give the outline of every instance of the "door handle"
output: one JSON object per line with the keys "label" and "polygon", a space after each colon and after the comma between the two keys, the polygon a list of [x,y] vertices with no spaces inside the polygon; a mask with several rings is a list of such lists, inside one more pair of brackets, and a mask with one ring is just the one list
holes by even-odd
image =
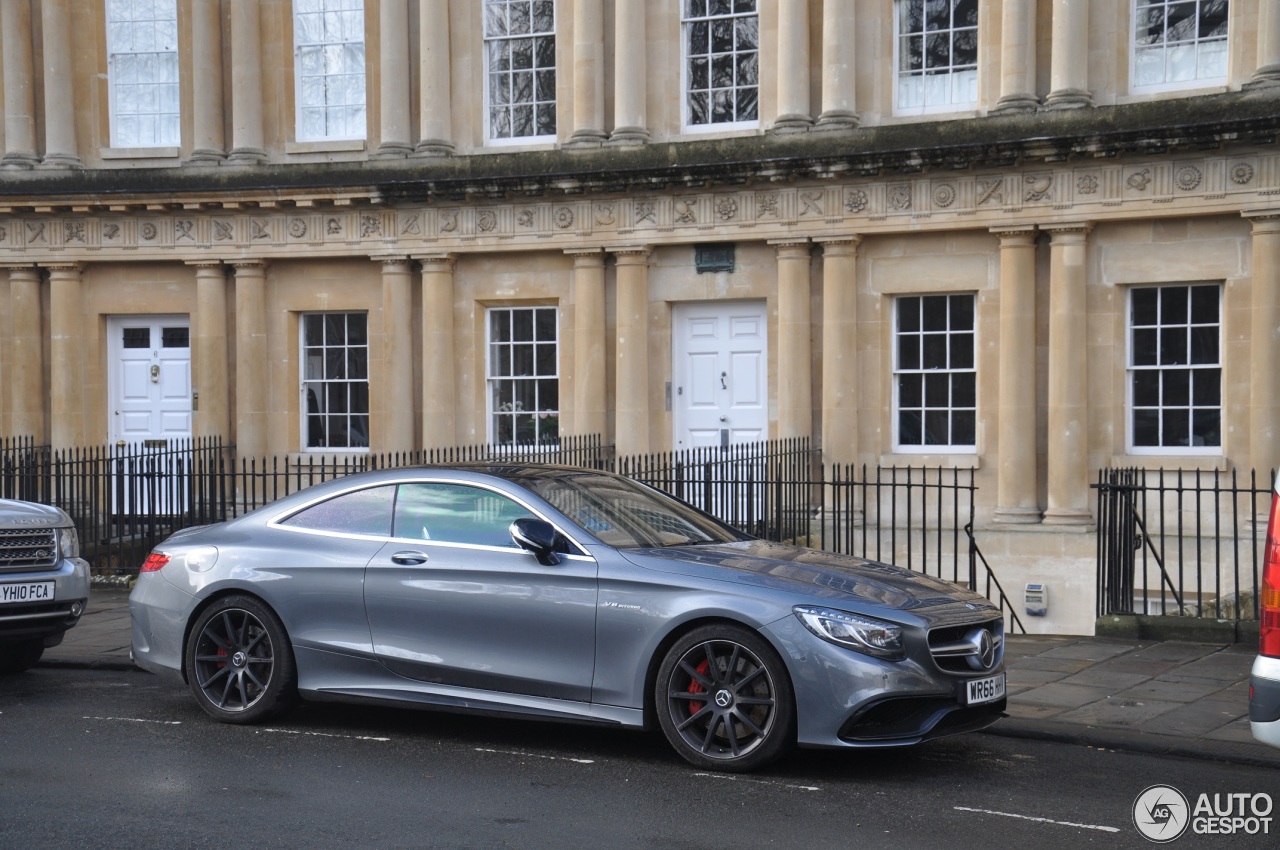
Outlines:
{"label": "door handle", "polygon": [[394,554],[391,557],[392,562],[401,565],[419,565],[428,561],[428,554],[417,551],[402,551]]}
{"label": "door handle", "polygon": [[722,386],[722,389],[727,389],[726,377],[728,372],[722,371],[720,378]]}

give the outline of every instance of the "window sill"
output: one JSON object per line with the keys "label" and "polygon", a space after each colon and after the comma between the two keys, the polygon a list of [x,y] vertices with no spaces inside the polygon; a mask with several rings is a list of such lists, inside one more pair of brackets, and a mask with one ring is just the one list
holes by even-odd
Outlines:
{"label": "window sill", "polygon": [[177,159],[180,155],[180,150],[177,146],[167,147],[109,148],[99,148],[99,155],[104,160],[140,160]]}
{"label": "window sill", "polygon": [[976,451],[969,453],[955,451],[947,453],[911,452],[900,451],[881,455],[879,462],[880,468],[903,467],[953,469],[981,469],[980,457]]}
{"label": "window sill", "polygon": [[1184,85],[1169,84],[1144,88],[1131,88],[1129,93],[1117,96],[1115,100],[1118,105],[1147,102],[1159,100],[1227,93],[1232,89],[1221,81],[1201,84],[1193,81]]}
{"label": "window sill", "polygon": [[297,142],[285,142],[285,154],[307,154],[345,152],[363,152],[366,148],[366,139],[348,139],[346,140],[328,140]]}
{"label": "window sill", "polygon": [[1111,468],[1135,468],[1149,471],[1166,470],[1173,471],[1178,470],[1214,472],[1226,472],[1232,470],[1232,465],[1224,455],[1177,454],[1124,454],[1111,457],[1110,462]]}

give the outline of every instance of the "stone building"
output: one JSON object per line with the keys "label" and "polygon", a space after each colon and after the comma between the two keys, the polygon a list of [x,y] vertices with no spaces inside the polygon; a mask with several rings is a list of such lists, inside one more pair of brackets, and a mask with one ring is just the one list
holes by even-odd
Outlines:
{"label": "stone building", "polygon": [[1130,465],[1222,470],[1280,466],[1280,86],[1280,5],[1274,0],[310,0],[0,0],[4,118],[0,186],[0,435],[29,435],[58,447],[219,434],[248,456],[377,451],[600,433],[621,455],[761,438],[811,437],[828,463],[977,467],[984,545],[1008,555],[1011,584],[1045,580],[1062,602],[1044,628],[1083,631],[1092,623],[1091,480],[1101,466]]}

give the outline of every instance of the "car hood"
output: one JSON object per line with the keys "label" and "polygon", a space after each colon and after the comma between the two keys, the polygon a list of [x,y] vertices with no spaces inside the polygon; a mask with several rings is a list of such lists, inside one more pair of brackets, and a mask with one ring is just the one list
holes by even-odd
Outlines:
{"label": "car hood", "polygon": [[72,524],[66,512],[56,507],[24,501],[0,499],[0,528],[9,529],[40,527],[64,527]]}
{"label": "car hood", "polygon": [[987,599],[956,584],[887,564],[851,556],[759,540],[728,543],[626,550],[622,554],[637,566],[679,574],[804,593],[830,599],[834,603],[850,597],[896,610],[909,610],[969,602],[980,609],[998,610]]}

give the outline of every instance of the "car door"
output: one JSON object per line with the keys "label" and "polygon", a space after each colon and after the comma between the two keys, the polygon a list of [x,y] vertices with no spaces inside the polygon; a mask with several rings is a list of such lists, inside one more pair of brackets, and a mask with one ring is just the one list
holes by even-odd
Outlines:
{"label": "car door", "polygon": [[536,514],[503,493],[476,484],[444,481],[400,484],[397,492],[393,537],[370,562],[366,571],[365,601],[376,655],[391,669],[403,676],[446,686],[589,702],[594,665],[594,640],[597,581],[595,560],[585,556],[562,556],[557,564],[547,565],[513,543],[508,530],[513,519]]}

